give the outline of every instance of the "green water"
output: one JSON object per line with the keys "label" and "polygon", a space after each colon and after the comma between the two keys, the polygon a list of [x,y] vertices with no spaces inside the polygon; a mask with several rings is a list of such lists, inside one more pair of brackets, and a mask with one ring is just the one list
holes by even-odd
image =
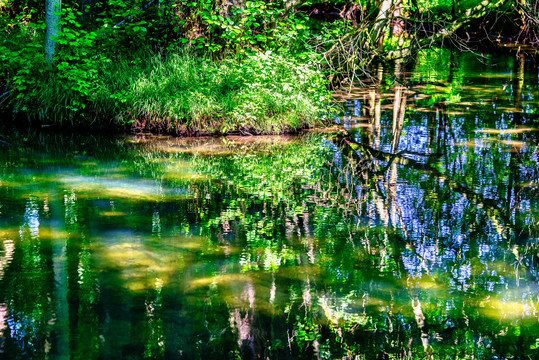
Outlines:
{"label": "green water", "polygon": [[4,134],[11,145],[0,143],[0,358],[13,359],[417,359],[473,359],[536,358],[539,354],[539,146],[538,117],[539,81],[537,65],[525,58],[486,59],[483,63],[444,51],[420,56],[413,68],[380,69],[367,87],[348,87],[340,93],[349,112],[335,120],[349,130],[349,136],[311,133],[296,137],[270,137],[177,139],[145,136],[114,138],[36,133]]}

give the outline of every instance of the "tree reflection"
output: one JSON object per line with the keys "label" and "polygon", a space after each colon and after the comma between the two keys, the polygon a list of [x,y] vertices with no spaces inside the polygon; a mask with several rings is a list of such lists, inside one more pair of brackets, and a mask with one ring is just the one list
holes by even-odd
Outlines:
{"label": "tree reflection", "polygon": [[[536,356],[539,333],[537,318],[538,185],[539,159],[531,102],[537,95],[537,74],[530,72],[523,58],[506,64],[517,75],[473,71],[443,50],[436,61],[420,54],[413,74],[398,64],[393,68],[378,67],[378,77],[367,89],[354,89],[354,106],[339,135],[308,134],[301,137],[190,139],[132,139],[125,148],[116,142],[101,144],[97,139],[69,139],[41,136],[2,157],[0,197],[0,324],[3,353],[14,359],[59,357],[100,359],[285,358],[479,358]],[[452,59],[455,64],[432,77],[427,68]],[[79,147],[83,141],[89,145],[83,157]],[[482,107],[470,105],[482,100],[490,105]],[[111,157],[107,147],[120,155]]]}

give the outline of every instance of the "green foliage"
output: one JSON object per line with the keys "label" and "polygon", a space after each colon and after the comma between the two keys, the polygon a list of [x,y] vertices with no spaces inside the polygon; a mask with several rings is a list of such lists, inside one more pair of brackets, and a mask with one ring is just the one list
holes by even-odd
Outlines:
{"label": "green foliage", "polygon": [[[77,3],[69,1],[64,4],[62,14],[62,31],[57,40],[58,49],[52,70],[43,63],[44,4],[31,0],[3,1],[0,5],[0,94],[10,94],[0,99],[4,111],[52,123],[90,126],[96,123],[118,125],[135,124],[141,127],[179,131],[188,130],[278,132],[312,125],[330,100],[326,89],[328,84],[319,69],[327,65],[339,73],[364,71],[377,58],[403,56],[400,50],[416,46],[416,34],[409,31],[393,35],[388,21],[377,34],[385,36],[385,51],[379,51],[370,40],[377,18],[379,3],[371,1],[322,2],[337,7],[325,11],[345,10],[356,4],[359,18],[352,21],[339,12],[340,20],[322,21],[312,18],[316,4],[310,1],[297,2],[252,0],[243,2],[200,0],[178,0],[174,2],[137,0],[111,0]],[[473,10],[473,18],[483,16],[499,3],[488,4],[475,0],[456,2],[452,0],[408,0],[403,2],[403,21],[418,31],[429,27],[423,23],[439,23],[451,30]],[[200,60],[191,61],[179,53],[187,53]],[[180,66],[184,66],[194,74],[186,75]]]}
{"label": "green foliage", "polygon": [[[263,153],[254,153],[252,148],[229,145],[232,155],[226,158],[204,157],[197,157],[193,161],[202,173],[216,179],[226,179],[227,184],[237,186],[244,192],[265,201],[283,202],[291,205],[288,209],[292,214],[296,213],[297,201],[295,194],[298,184],[309,185],[313,186],[317,177],[315,171],[328,161],[330,152],[322,146],[323,142],[319,136],[314,135],[303,137],[299,143],[283,144],[278,143],[267,145]],[[298,209],[300,214],[303,209]]]}
{"label": "green foliage", "polygon": [[[267,3],[263,1],[248,1],[243,8],[217,6],[213,1],[188,1],[171,4],[136,1],[111,0],[100,2],[82,12],[72,4],[65,4],[62,13],[62,31],[57,40],[58,48],[52,69],[46,66],[42,57],[44,24],[42,11],[32,10],[13,19],[1,16],[3,27],[0,37],[0,60],[3,65],[0,70],[0,84],[12,91],[3,101],[5,109],[41,122],[64,125],[89,126],[96,122],[102,125],[128,125],[179,132],[190,131],[218,132],[227,131],[281,132],[316,125],[330,100],[326,81],[317,68],[317,58],[302,47],[299,38],[307,39],[306,16],[285,10],[283,2]],[[268,49],[281,49],[279,54]]]}
{"label": "green foliage", "polygon": [[56,71],[51,76],[50,82],[55,83],[59,86],[57,90],[59,94],[68,95],[70,99],[64,99],[65,111],[71,115],[66,117],[70,120],[77,117],[79,112],[82,116],[86,115],[86,106],[96,100],[96,89],[98,85],[98,79],[99,71],[105,62],[110,61],[102,52],[93,52],[91,49],[95,48],[98,35],[97,31],[88,31],[83,29],[76,16],[81,16],[81,12],[75,13],[65,9],[62,12],[62,32],[58,40],[58,43],[62,49],[56,60]]}
{"label": "green foliage", "polygon": [[[230,59],[219,62],[197,59],[188,55],[174,54],[164,58],[152,58],[148,64],[142,64],[139,75],[117,72],[116,79],[128,76],[133,81],[126,82],[127,87],[116,91],[126,103],[127,109],[122,115],[123,119],[146,120],[151,122],[168,120],[169,124],[185,129],[221,132],[244,130],[258,132],[280,132],[317,124],[320,120],[324,109],[322,105],[330,99],[322,75],[304,63],[277,55],[269,53],[262,55],[249,56],[242,62]],[[113,84],[103,84],[104,88]]]}
{"label": "green foliage", "polygon": [[202,0],[198,1],[183,1],[178,5],[185,15],[185,24],[193,23],[197,24],[191,28],[187,27],[183,35],[182,41],[190,44],[197,49],[202,49],[210,53],[219,54],[253,54],[259,51],[276,50],[286,47],[295,48],[308,38],[307,19],[305,15],[295,12],[293,8],[287,8],[284,1],[246,1],[244,6],[219,4],[210,0]]}
{"label": "green foliage", "polygon": [[9,36],[0,36],[0,71],[0,84],[2,84],[2,80],[9,81],[13,91],[12,97],[20,98],[24,97],[26,93],[35,94],[34,87],[37,80],[44,72],[45,63],[43,57],[42,33],[44,26],[44,22],[31,23],[27,26],[23,26],[17,22],[6,25],[10,27],[10,32]]}
{"label": "green foliage", "polygon": [[[138,55],[114,62],[103,56],[84,56],[86,50],[76,46],[70,51],[65,50],[59,53],[56,70],[40,69],[39,75],[30,76],[31,87],[22,81],[28,79],[18,74],[16,80],[21,82],[9,104],[15,112],[22,112],[39,121],[60,124],[68,122],[74,125],[83,125],[99,119],[109,119],[109,125],[120,125],[131,124],[180,132],[193,131],[220,132],[245,130],[254,132],[275,133],[313,126],[322,122],[329,96],[324,77],[314,69],[312,63],[270,53],[248,56],[242,61],[231,59],[215,62],[180,53],[170,54],[166,57]],[[94,41],[93,33],[68,29],[61,36],[58,43],[68,49],[73,41],[89,44]]]}

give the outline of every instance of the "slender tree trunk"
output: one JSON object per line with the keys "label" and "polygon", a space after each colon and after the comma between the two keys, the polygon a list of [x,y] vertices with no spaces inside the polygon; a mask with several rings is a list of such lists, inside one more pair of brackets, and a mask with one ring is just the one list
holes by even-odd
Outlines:
{"label": "slender tree trunk", "polygon": [[385,34],[388,24],[391,19],[392,14],[393,0],[383,0],[381,4],[379,13],[377,17],[374,25],[372,42],[379,50],[383,50],[383,45]]}
{"label": "slender tree trunk", "polygon": [[398,37],[400,37],[403,33],[405,24],[403,18],[402,20],[403,13],[404,15],[402,0],[395,0],[393,12],[392,17],[392,32],[393,36]]}
{"label": "slender tree trunk", "polygon": [[46,0],[45,8],[46,12],[45,20],[46,24],[45,45],[44,44],[45,52],[45,59],[48,64],[52,65],[53,61],[53,57],[55,53],[56,47],[56,41],[54,38],[58,36],[61,30],[60,20],[61,18],[61,0]]}

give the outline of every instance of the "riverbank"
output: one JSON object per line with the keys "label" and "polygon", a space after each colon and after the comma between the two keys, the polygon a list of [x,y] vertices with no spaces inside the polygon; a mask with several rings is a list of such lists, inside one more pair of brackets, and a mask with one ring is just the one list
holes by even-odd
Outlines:
{"label": "riverbank", "polygon": [[182,52],[175,52],[164,56],[148,53],[112,60],[106,59],[91,63],[91,68],[85,71],[83,66],[63,68],[61,62],[57,70],[39,71],[31,77],[14,76],[10,83],[14,84],[9,95],[2,99],[4,116],[22,119],[41,126],[55,126],[63,128],[115,129],[123,131],[149,131],[179,135],[236,133],[245,134],[276,134],[293,132],[326,124],[330,95],[326,78],[317,68],[313,59],[288,56],[268,52],[238,59],[232,58],[216,61]]}
{"label": "riverbank", "polygon": [[[362,6],[348,2],[324,6],[257,1],[231,6],[217,2],[182,2],[151,7],[151,3],[129,5],[104,2],[91,9],[81,9],[72,3],[62,10],[61,21],[47,18],[43,6],[29,6],[21,13],[16,3],[0,5],[0,115],[4,121],[11,119],[20,124],[33,124],[65,130],[153,132],[178,135],[241,134],[282,134],[330,124],[332,118],[330,87],[374,77],[373,64],[389,65],[394,59],[404,68],[410,68],[421,50],[438,46],[478,52],[498,46],[498,41],[524,42],[533,49],[539,42],[535,11],[526,1],[518,9],[501,0],[492,3],[475,1],[449,7],[442,1],[386,11],[392,3],[385,0]],[[510,12],[505,22],[490,21],[505,12]],[[61,26],[62,31],[55,35],[46,35],[45,29],[55,29]],[[45,37],[56,45],[44,49]]]}

